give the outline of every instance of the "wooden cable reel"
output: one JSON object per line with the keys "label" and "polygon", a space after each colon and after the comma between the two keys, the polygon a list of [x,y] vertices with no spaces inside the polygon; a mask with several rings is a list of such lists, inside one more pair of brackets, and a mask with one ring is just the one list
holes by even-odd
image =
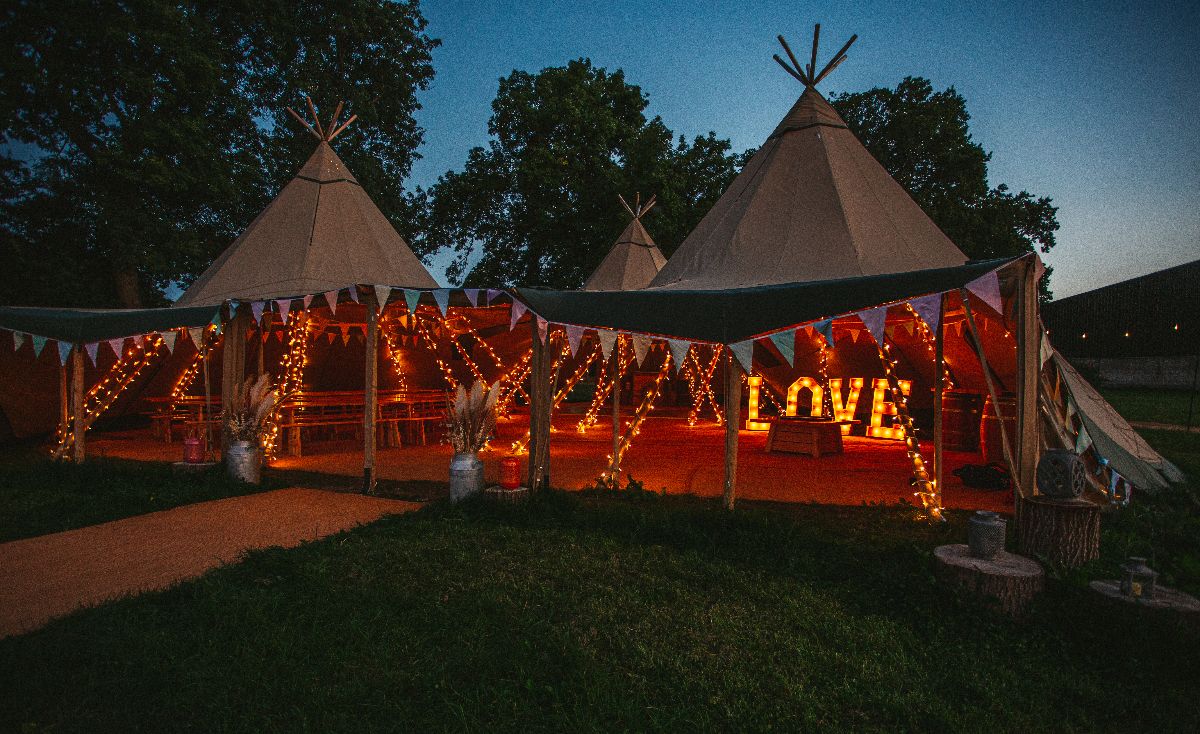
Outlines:
{"label": "wooden cable reel", "polygon": [[1087,485],[1086,469],[1083,463],[1071,449],[1052,449],[1044,452],[1036,467],[1036,478],[1038,490],[1042,495],[1058,499],[1073,499],[1082,496]]}

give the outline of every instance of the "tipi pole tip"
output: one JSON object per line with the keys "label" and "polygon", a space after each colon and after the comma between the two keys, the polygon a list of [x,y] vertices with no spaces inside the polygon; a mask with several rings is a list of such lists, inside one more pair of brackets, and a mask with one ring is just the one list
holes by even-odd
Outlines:
{"label": "tipi pole tip", "polygon": [[807,86],[811,86],[808,81],[807,78],[787,64],[778,54],[774,54],[772,57],[784,70],[796,79]]}
{"label": "tipi pole tip", "polygon": [[344,105],[344,100],[338,102],[338,104],[334,112],[326,129],[331,130],[337,129],[337,122]]}
{"label": "tipi pole tip", "polygon": [[[808,76],[803,73],[803,68],[796,58],[783,36],[779,35],[777,37],[781,45],[786,53],[792,64],[792,68],[796,73],[800,75],[802,81],[806,84],[809,83],[804,79]],[[775,60],[782,62],[777,56]]]}
{"label": "tipi pole tip", "polygon": [[618,198],[623,208],[628,212],[631,217],[637,218],[637,215],[633,209],[629,205],[622,195],[618,193]]}
{"label": "tipi pole tip", "polygon": [[351,116],[338,128],[329,135],[326,139],[327,141],[331,141],[338,135],[351,125],[357,118],[357,114]]}
{"label": "tipi pole tip", "polygon": [[323,141],[325,138],[325,132],[321,125],[320,121],[310,97],[306,94],[305,98],[307,107],[310,114],[313,119],[313,124]]}
{"label": "tipi pole tip", "polygon": [[307,131],[320,140],[322,137],[312,126],[290,107],[286,107],[287,112],[301,124]]}
{"label": "tipi pole tip", "polygon": [[807,76],[815,81],[815,77],[819,39],[820,31],[820,23],[815,24],[811,54],[811,60],[807,70]]}

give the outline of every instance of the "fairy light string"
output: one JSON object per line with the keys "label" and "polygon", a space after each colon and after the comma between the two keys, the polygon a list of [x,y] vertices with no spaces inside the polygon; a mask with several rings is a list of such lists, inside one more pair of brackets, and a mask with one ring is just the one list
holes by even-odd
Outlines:
{"label": "fairy light string", "polygon": [[885,339],[878,351],[892,397],[900,427],[912,468],[913,477],[914,495],[920,499],[924,510],[931,520],[944,520],[939,489],[930,474],[922,457],[918,438],[914,429],[907,398],[904,394],[896,371],[897,361],[892,358],[890,346]]}
{"label": "fairy light string", "polygon": [[[616,465],[618,465],[632,444],[632,440],[640,434],[641,425],[653,409],[655,403],[662,391],[662,387],[669,375],[672,360],[669,350],[664,356],[664,360],[650,388],[630,420],[626,424],[625,429],[618,444],[618,448]],[[611,453],[607,458],[607,465],[609,469],[601,473],[600,480],[604,482],[614,482],[617,478],[612,476],[611,469],[614,463]]]}

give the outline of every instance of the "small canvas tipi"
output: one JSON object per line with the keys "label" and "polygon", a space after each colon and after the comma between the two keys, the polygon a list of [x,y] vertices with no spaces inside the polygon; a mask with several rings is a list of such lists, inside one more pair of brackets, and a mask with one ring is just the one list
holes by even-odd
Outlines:
{"label": "small canvas tipi", "polygon": [[853,37],[818,74],[815,70],[820,25],[816,26],[811,63],[802,68],[782,37],[778,37],[792,64],[774,58],[806,88],[800,98],[705,217],[672,256],[650,286],[677,289],[717,289],[873,275],[961,265],[968,260],[854,136],[834,109],[816,89],[816,85],[846,58],[845,52],[857,37]]}
{"label": "small canvas tipi", "polygon": [[666,259],[642,224],[641,219],[655,204],[657,200],[653,196],[642,206],[639,194],[631,208],[622,196],[618,197],[622,205],[631,217],[631,221],[621,234],[608,254],[584,284],[583,289],[593,291],[616,291],[637,290],[647,287],[665,264]]}
{"label": "small canvas tipi", "polygon": [[309,102],[313,126],[290,111],[320,142],[312,156],[272,202],[257,216],[242,235],[229,246],[178,300],[177,305],[216,305],[228,300],[259,300],[324,292],[358,284],[374,284],[416,288],[438,288],[437,283],[328,144],[356,118],[336,126],[341,104],[328,127],[322,127]]}

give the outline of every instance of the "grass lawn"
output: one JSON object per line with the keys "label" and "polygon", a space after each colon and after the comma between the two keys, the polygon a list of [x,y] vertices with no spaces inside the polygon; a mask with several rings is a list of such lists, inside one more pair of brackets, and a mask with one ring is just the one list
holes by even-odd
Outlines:
{"label": "grass lawn", "polygon": [[[1153,422],[1180,425],[1186,425],[1191,393],[1185,390],[1138,388],[1105,388],[1100,390],[1103,397],[1129,421]],[[1200,395],[1196,395],[1193,411],[1192,426],[1200,425]]]}
{"label": "grass lawn", "polygon": [[[1010,622],[936,585],[931,573],[931,548],[964,538],[964,513],[943,525],[919,524],[905,508],[742,505],[732,516],[708,502],[682,496],[552,494],[524,508],[434,506],[289,551],[267,550],[171,590],[87,610],[26,636],[0,641],[0,730],[129,730],[271,731],[456,730],[538,731],[842,729],[892,731],[1195,731],[1200,725],[1200,627],[1171,615],[1151,615],[1105,604],[1082,586],[1083,577],[1056,578],[1026,621]],[[1084,575],[1113,575],[1119,556],[1108,554]]]}

